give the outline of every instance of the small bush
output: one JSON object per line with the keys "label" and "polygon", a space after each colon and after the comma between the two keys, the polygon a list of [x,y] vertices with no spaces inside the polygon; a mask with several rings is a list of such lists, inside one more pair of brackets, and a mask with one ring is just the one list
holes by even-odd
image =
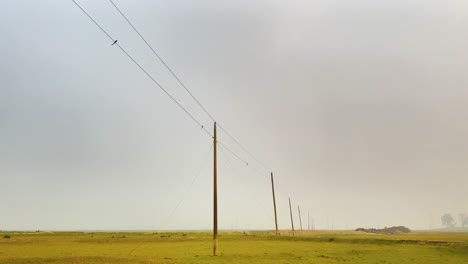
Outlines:
{"label": "small bush", "polygon": [[12,237],[9,235],[4,235],[3,238],[5,239],[9,239]]}

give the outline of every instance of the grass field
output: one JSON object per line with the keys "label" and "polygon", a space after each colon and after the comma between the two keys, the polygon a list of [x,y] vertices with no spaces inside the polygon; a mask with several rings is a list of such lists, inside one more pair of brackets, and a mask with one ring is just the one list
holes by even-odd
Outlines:
{"label": "grass field", "polygon": [[[293,236],[286,234],[275,236],[268,232],[228,233],[220,233],[219,244],[219,257],[211,257],[212,247],[211,234],[207,233],[94,233],[64,232],[50,233],[46,232],[28,233],[1,233],[0,242],[0,263],[14,264],[19,263],[386,263],[415,263],[434,264],[447,263],[468,264],[468,233],[416,233],[401,235],[377,235],[354,232],[321,232],[317,231]],[[11,238],[4,238],[7,234]]]}

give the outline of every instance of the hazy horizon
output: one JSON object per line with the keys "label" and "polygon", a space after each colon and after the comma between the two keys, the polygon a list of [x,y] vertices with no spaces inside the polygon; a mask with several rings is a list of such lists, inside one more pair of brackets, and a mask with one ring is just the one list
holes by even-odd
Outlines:
{"label": "hazy horizon", "polygon": [[[221,130],[218,139],[248,162],[248,167],[221,146],[218,154],[219,202],[219,229],[274,229],[270,176],[270,169],[275,175],[279,229],[290,229],[288,196],[293,204],[294,226],[299,227],[297,205],[301,208],[303,229],[307,229],[308,213],[318,229],[378,228],[403,225],[413,229],[441,228],[441,215],[450,212],[458,223],[458,213],[468,213],[468,122],[468,32],[468,2],[453,0],[342,1],[338,0],[294,1],[114,1],[221,125],[264,164],[266,168],[254,160]],[[0,12],[0,85],[0,230],[120,230],[135,226],[144,226],[150,229],[212,229],[212,139],[158,88],[70,1],[48,0],[2,1]],[[108,1],[76,0],[211,132],[213,123],[153,55]]]}

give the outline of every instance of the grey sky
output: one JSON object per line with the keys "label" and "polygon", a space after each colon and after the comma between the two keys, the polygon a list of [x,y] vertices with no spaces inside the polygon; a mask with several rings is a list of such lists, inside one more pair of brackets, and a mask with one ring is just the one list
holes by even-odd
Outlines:
{"label": "grey sky", "polygon": [[[468,2],[451,0],[410,1],[406,0],[380,1],[134,1],[114,0],[219,122],[276,174],[280,228],[289,228],[287,196],[291,196],[297,220],[297,203],[302,207],[304,226],[309,211],[318,229],[405,225],[411,228],[439,227],[442,213],[468,212],[468,122],[468,50]],[[212,164],[211,139],[106,38],[71,1],[4,0],[0,4],[0,229],[123,229],[136,228],[209,229],[212,224]],[[227,151],[219,153],[220,228],[273,228],[271,190],[267,172],[251,159],[247,168]],[[131,30],[108,1],[80,0],[81,5],[207,127],[212,128],[210,121]],[[250,158],[220,131],[220,140],[245,158]],[[183,196],[183,201],[173,215],[168,216]],[[190,189],[190,183],[202,171]]]}

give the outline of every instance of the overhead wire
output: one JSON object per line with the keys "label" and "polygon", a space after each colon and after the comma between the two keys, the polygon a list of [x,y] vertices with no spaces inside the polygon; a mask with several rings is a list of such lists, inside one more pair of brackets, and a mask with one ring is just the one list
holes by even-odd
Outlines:
{"label": "overhead wire", "polygon": [[[249,165],[245,160],[240,157],[233,151],[222,142],[218,141],[219,145],[230,153],[237,159],[244,164],[247,163],[246,165]],[[277,195],[278,196],[289,197],[290,195],[283,192],[284,191],[280,188],[278,188],[278,182],[276,178],[275,180],[276,184],[275,185],[275,191]],[[271,180],[270,177],[259,171],[252,166],[247,166],[251,168],[254,173],[261,177],[263,177],[269,181]],[[223,150],[220,147],[221,151]],[[225,155],[227,155],[223,153],[225,152],[222,153]]]}
{"label": "overhead wire", "polygon": [[237,154],[229,148],[222,142],[218,141],[219,144],[228,151],[236,158],[240,161],[242,162],[249,167],[256,173],[260,176],[267,178],[268,180],[270,179],[267,175],[260,172],[252,166],[250,166],[248,162],[243,159]]}
{"label": "overhead wire", "polygon": [[85,10],[74,0],[70,0],[97,26],[125,55],[137,66],[147,77],[151,79],[154,84],[158,87],[182,109],[199,127],[212,137],[212,134],[207,130],[203,124],[199,121],[174,97],[145,69],[115,40],[94,18]]}
{"label": "overhead wire", "polygon": [[[143,66],[139,63],[117,42],[89,13],[74,0],[70,0],[103,32],[112,42],[115,42],[115,45],[142,71],[149,78],[169,97],[200,127],[209,135],[213,138],[213,136],[200,121],[199,121],[166,90]],[[204,111],[209,115],[212,120],[214,120],[209,113],[193,95],[180,80],[177,76],[163,60],[161,60],[166,67],[174,76],[184,87]],[[110,0],[111,2],[132,27],[145,42],[155,54],[159,58],[159,56],[139,32],[122,12],[115,4],[112,0]],[[217,122],[217,126],[230,137],[243,149],[251,156],[260,164],[263,166],[265,166],[256,158],[246,149],[230,134],[221,126]],[[249,165],[249,163],[238,154],[222,143],[218,141],[222,145],[237,158],[243,162],[244,164]]]}
{"label": "overhead wire", "polygon": [[225,129],[220,125],[218,123],[219,128],[227,135],[238,145],[249,155],[258,163],[263,167],[269,172],[273,171],[267,167],[258,159],[252,154],[237,140]]}
{"label": "overhead wire", "polygon": [[218,140],[217,143],[222,146],[238,159],[240,161],[246,165],[248,166],[249,164],[247,161],[242,158],[236,153],[228,147],[222,142]]}
{"label": "overhead wire", "polygon": [[[138,66],[138,68],[142,71],[169,97],[202,129],[210,136],[213,137],[213,135],[208,131],[204,125],[199,122],[196,118],[171,95],[152,75],[146,70],[117,42],[115,40],[95,19],[74,0],[70,0],[99,28],[99,29],[128,57],[134,64]],[[250,164],[238,154],[221,142],[219,141],[217,142],[221,145],[233,155],[247,166]],[[225,129],[220,126],[221,130],[225,132]],[[217,123],[218,127],[220,125]]]}
{"label": "overhead wire", "polygon": [[[182,81],[178,76],[171,68],[162,57],[152,46],[134,25],[128,18],[121,9],[117,6],[113,0],[109,0],[110,2],[115,8],[118,12],[130,26],[140,38],[171,74],[185,90],[198,105],[208,116],[213,122],[216,122],[215,118],[209,112],[194,95]],[[219,128],[238,145],[251,157],[270,173],[272,171],[265,165],[249,151],[235,138],[222,126],[217,122]]]}
{"label": "overhead wire", "polygon": [[213,122],[216,122],[214,118],[191,92],[181,80],[169,66],[165,61],[155,50],[139,31],[127,17],[115,3],[111,0],[109,0],[111,3],[131,27],[138,35],[152,52],[162,63],[166,68],[178,82],[189,94],[202,109],[210,118]]}
{"label": "overhead wire", "polygon": [[[190,119],[194,122],[207,134],[212,137],[213,136],[200,121],[196,118],[174,97],[138,62],[99,24],[89,13],[74,0],[71,0],[105,35],[142,71],[142,72],[176,104],[188,115]],[[212,121],[216,121],[213,117],[193,94],[170,67],[154,49],[124,14],[112,0],[109,0],[122,16],[152,51],[180,84],[189,94],[205,113],[209,116]],[[255,156],[249,151],[233,136],[222,126],[217,122],[218,127],[242,149],[246,153],[265,169],[270,172],[271,170]],[[218,141],[219,144],[244,164],[252,168],[247,161],[238,154],[228,147],[222,142]],[[268,178],[266,175],[263,176]]]}
{"label": "overhead wire", "polygon": [[[223,154],[226,159],[228,164],[231,169],[235,174],[238,177],[240,177],[238,172],[234,167],[229,158],[225,153],[223,150],[224,146],[220,148],[220,152]],[[274,219],[267,211],[264,205],[259,202],[253,195],[252,197],[253,199],[257,204],[263,211],[265,215],[273,221],[274,221]]]}

